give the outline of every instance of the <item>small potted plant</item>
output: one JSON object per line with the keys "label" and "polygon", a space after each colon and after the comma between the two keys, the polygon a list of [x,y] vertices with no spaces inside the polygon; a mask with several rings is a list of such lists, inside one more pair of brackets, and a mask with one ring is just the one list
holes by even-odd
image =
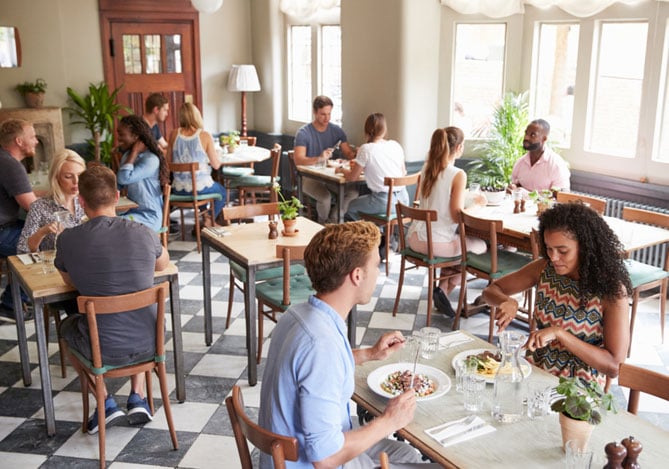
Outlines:
{"label": "small potted plant", "polygon": [[221,146],[227,146],[228,153],[233,153],[239,144],[239,139],[240,135],[239,131],[233,130],[234,131],[229,131],[226,136],[225,134],[220,136],[220,142]]}
{"label": "small potted plant", "polygon": [[537,215],[540,215],[544,211],[552,207],[554,201],[553,196],[554,194],[552,190],[545,189],[540,191],[535,190],[529,193],[528,196],[537,206]]}
{"label": "small potted plant", "polygon": [[559,383],[556,389],[557,393],[563,396],[551,404],[551,410],[560,413],[559,418],[562,432],[563,448],[568,440],[579,440],[582,447],[586,446],[593,428],[602,421],[602,414],[607,411],[617,411],[613,397],[610,393],[606,393],[596,381],[588,381],[578,377],[560,377]]}
{"label": "small potted plant", "polygon": [[289,236],[294,235],[297,230],[295,229],[296,219],[299,214],[299,209],[303,208],[303,205],[297,197],[293,196],[288,199],[285,199],[278,184],[274,184],[273,189],[278,195],[279,199],[279,209],[284,227],[283,234]]}
{"label": "small potted plant", "polygon": [[16,86],[16,90],[23,95],[27,107],[34,108],[42,107],[44,100],[45,91],[47,87],[45,80],[41,78],[38,78],[33,82],[26,81]]}

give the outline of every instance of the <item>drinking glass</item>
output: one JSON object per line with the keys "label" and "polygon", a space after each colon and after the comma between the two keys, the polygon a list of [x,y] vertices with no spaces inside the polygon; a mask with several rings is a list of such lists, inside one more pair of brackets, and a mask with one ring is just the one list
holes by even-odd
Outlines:
{"label": "drinking glass", "polygon": [[40,254],[40,260],[42,268],[42,272],[45,274],[49,274],[55,272],[54,260],[55,258],[55,251],[42,251],[38,254]]}
{"label": "drinking glass", "polygon": [[480,191],[480,184],[478,183],[470,183],[469,188],[470,193],[479,193]]}
{"label": "drinking glass", "polygon": [[566,469],[590,469],[593,457],[593,452],[588,450],[587,448],[581,448],[581,442],[574,440],[568,440],[565,446],[566,452]]}
{"label": "drinking glass", "polygon": [[475,373],[465,373],[463,380],[464,402],[464,407],[467,411],[474,412],[478,412],[483,410],[483,395],[486,384],[485,378]]}
{"label": "drinking glass", "polygon": [[441,333],[440,329],[433,327],[424,327],[420,329],[420,336],[422,344],[421,354],[422,358],[427,359],[431,359],[439,348],[439,340]]}

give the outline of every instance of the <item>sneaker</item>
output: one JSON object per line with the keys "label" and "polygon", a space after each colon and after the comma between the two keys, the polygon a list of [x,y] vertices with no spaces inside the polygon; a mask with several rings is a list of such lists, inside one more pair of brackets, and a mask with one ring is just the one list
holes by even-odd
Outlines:
{"label": "sneaker", "polygon": [[[107,397],[105,404],[105,424],[107,428],[121,421],[125,417],[125,413],[120,409],[111,395]],[[88,434],[96,434],[99,429],[97,408],[96,408],[87,425]]]}
{"label": "sneaker", "polygon": [[450,302],[447,297],[443,291],[440,287],[434,287],[433,294],[433,302],[435,307],[441,312],[450,317],[455,317],[455,312]]}
{"label": "sneaker", "polygon": [[138,393],[132,392],[127,401],[128,420],[131,425],[141,425],[153,420],[151,412],[146,399],[147,398],[141,399]]}

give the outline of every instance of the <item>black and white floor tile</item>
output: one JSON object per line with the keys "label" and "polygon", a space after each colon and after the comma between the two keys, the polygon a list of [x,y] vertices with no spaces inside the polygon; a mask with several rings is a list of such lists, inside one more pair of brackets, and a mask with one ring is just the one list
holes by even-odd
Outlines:
{"label": "black and white floor tile", "polygon": [[[233,320],[229,329],[225,329],[229,277],[227,259],[212,252],[212,288],[214,317],[213,344],[209,347],[204,345],[201,259],[194,242],[175,239],[169,245],[171,258],[179,267],[187,400],[182,405],[172,400],[172,409],[179,442],[179,451],[172,450],[158,390],[155,402],[157,411],[153,421],[141,427],[119,425],[108,428],[106,443],[107,465],[113,469],[148,468],[183,468],[240,467],[236,448],[224,402],[234,384],[242,385],[245,402],[252,416],[256,415],[261,383],[251,388],[246,381],[245,335],[242,296],[236,291],[232,312]],[[33,322],[28,323],[33,386],[23,387],[14,324],[0,322],[0,458],[2,467],[33,468],[98,468],[98,438],[81,432],[82,409],[78,381],[74,370],[68,366],[67,378],[60,378],[60,365],[55,331],[51,328],[49,348],[57,428],[56,436],[47,438],[44,427]],[[357,334],[361,345],[372,345],[385,330],[396,329],[408,334],[426,324],[427,281],[424,269],[407,273],[398,316],[392,317],[399,267],[399,256],[391,257],[391,272],[388,278],[381,272],[372,302],[360,307]],[[642,302],[637,321],[631,361],[667,373],[669,365],[669,347],[660,343],[658,302],[657,298]],[[639,414],[669,431],[669,402],[644,396]],[[482,313],[462,321],[461,328],[487,338],[489,316]],[[113,380],[107,385],[123,409],[130,391],[128,380]],[[452,320],[435,311],[432,324],[444,330],[450,330]],[[484,284],[475,282],[470,285],[469,301],[477,296]],[[614,385],[614,391],[624,405],[625,392]],[[174,376],[170,373],[169,378],[173,400]],[[266,324],[266,334],[271,334],[272,324]],[[168,371],[173,374],[173,365],[168,363]],[[259,373],[261,378],[264,363],[260,364]],[[262,349],[266,353],[269,339]]]}

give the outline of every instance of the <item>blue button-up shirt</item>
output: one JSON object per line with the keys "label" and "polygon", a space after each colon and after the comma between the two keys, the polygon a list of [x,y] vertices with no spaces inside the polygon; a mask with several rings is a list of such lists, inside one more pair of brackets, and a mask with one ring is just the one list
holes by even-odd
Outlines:
{"label": "blue button-up shirt", "polygon": [[162,222],[163,199],[159,179],[159,160],[157,156],[147,151],[139,154],[134,164],[125,164],[129,152],[125,153],[122,159],[120,168],[117,175],[118,185],[127,187],[128,198],[137,203],[139,207],[124,213],[123,217],[142,223],[155,231],[161,230]]}

